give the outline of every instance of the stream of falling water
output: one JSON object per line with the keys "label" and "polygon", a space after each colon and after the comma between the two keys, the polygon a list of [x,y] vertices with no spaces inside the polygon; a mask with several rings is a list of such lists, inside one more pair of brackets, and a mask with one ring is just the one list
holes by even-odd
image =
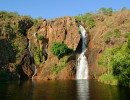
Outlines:
{"label": "stream of falling water", "polygon": [[36,65],[34,64],[33,55],[30,48],[31,44],[29,39],[28,50],[29,48],[29,53],[31,57],[31,60],[34,73],[32,77],[32,81],[37,72]]}
{"label": "stream of falling water", "polygon": [[86,35],[85,37],[86,31],[83,27],[83,26],[80,25],[79,27],[81,31],[82,43],[82,51],[78,58],[77,72],[76,77],[78,79],[88,79],[88,63],[85,55],[84,54],[87,48],[86,45]]}

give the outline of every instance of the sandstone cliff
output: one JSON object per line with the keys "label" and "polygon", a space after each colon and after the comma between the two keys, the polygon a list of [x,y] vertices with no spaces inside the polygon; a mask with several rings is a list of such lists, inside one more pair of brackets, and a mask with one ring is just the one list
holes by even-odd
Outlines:
{"label": "sandstone cliff", "polygon": [[4,80],[11,79],[26,79],[32,76],[33,72],[31,66],[30,58],[27,47],[27,40],[26,33],[27,29],[31,27],[33,24],[33,23],[29,17],[25,16],[21,16],[17,15],[14,13],[2,12],[1,10],[0,15],[0,79],[6,79]]}
{"label": "sandstone cliff", "polygon": [[[41,79],[70,79],[74,78],[76,69],[75,70],[76,58],[76,54],[73,53],[73,54],[66,55],[66,56],[60,59],[59,59],[50,52],[50,48],[51,48],[53,42],[61,42],[67,44],[68,47],[73,49],[74,53],[75,52],[78,46],[80,39],[80,35],[78,31],[78,26],[75,19],[68,16],[66,16],[62,18],[57,18],[52,21],[48,21],[44,19],[39,22],[39,23],[28,30],[27,35],[27,36],[31,43],[31,50],[33,54],[34,58],[34,61],[37,66],[38,74],[37,72],[37,77],[34,78]],[[61,66],[61,69],[60,70],[52,71],[53,67],[60,68]],[[40,37],[44,37],[42,39],[38,38]]]}

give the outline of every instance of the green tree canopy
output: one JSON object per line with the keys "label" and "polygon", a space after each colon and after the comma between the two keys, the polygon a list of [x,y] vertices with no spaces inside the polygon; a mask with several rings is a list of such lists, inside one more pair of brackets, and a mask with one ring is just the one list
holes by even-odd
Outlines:
{"label": "green tree canopy", "polygon": [[60,42],[53,42],[51,49],[51,53],[58,57],[59,58],[60,58],[64,55],[72,51],[72,49],[68,48],[69,47],[65,44]]}

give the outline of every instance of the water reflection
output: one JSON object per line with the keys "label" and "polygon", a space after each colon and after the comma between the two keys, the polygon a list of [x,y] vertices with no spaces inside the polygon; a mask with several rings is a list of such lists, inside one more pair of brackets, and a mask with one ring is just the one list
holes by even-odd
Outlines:
{"label": "water reflection", "polygon": [[129,100],[129,98],[130,88],[123,87],[119,87],[102,84],[94,80],[76,80],[64,81],[66,80],[60,81],[34,81],[36,80],[32,81],[31,80],[29,81],[24,81],[6,82],[0,82],[0,100]]}
{"label": "water reflection", "polygon": [[77,96],[78,100],[89,100],[89,80],[78,80],[76,81],[77,91]]}

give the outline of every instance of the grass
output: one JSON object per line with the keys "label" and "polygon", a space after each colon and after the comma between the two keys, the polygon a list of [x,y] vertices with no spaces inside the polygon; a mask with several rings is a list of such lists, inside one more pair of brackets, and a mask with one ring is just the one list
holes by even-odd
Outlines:
{"label": "grass", "polygon": [[101,75],[98,80],[99,82],[112,85],[118,85],[118,79],[115,77],[111,75]]}
{"label": "grass", "polygon": [[113,32],[109,31],[105,34],[104,39],[107,40],[112,37],[112,33]]}
{"label": "grass", "polygon": [[115,28],[114,31],[114,36],[116,37],[120,37],[121,34],[119,29],[117,28]]}

